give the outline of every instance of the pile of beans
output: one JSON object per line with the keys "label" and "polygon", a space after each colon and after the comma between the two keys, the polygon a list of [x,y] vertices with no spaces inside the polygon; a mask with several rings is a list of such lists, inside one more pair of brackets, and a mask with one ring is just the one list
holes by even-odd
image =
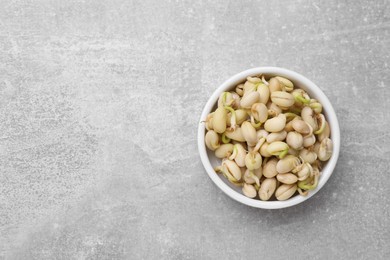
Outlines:
{"label": "pile of beans", "polygon": [[330,127],[325,117],[322,113],[322,106],[317,100],[312,98],[303,89],[295,88],[293,82],[283,77],[277,76],[267,79],[262,75],[252,77],[248,77],[244,83],[237,85],[233,91],[221,93],[216,110],[208,115],[204,122],[207,132],[205,136],[205,142],[208,149],[214,152],[216,157],[222,159],[221,165],[215,168],[216,173],[221,173],[233,184],[241,187],[244,195],[251,198],[257,197],[261,200],[286,200],[297,194],[305,196],[312,190],[316,188],[321,174],[322,163],[328,160],[332,154],[333,146],[330,136]]}

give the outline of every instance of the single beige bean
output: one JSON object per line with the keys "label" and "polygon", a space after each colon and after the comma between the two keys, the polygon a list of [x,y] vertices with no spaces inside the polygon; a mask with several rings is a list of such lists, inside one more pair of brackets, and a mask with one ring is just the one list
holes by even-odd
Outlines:
{"label": "single beige bean", "polygon": [[254,103],[251,108],[251,112],[253,116],[256,120],[257,121],[263,123],[268,119],[268,110],[266,106],[262,103]]}
{"label": "single beige bean", "polygon": [[302,181],[306,179],[311,176],[313,170],[312,166],[308,163],[304,163],[294,169],[294,170],[292,171],[296,173],[298,177],[298,181]]}
{"label": "single beige bean", "polygon": [[317,135],[317,139],[320,143],[321,142],[326,138],[329,138],[330,136],[330,128],[328,122],[325,121],[325,126],[323,131],[321,131],[323,132]]}
{"label": "single beige bean", "polygon": [[262,167],[259,168],[254,170],[250,170],[246,168],[244,169],[246,169],[244,173],[244,181],[249,184],[253,184],[256,183],[259,187],[260,185],[260,179],[262,176]]}
{"label": "single beige bean", "polygon": [[232,91],[233,92],[229,92],[232,94],[233,102],[232,101],[231,107],[235,109],[239,109],[240,107],[240,101],[241,99],[240,94],[239,96],[236,92]]}
{"label": "single beige bean", "polygon": [[322,104],[321,104],[315,99],[311,99],[310,102],[309,107],[310,105],[310,109],[311,107],[315,113],[318,114],[322,112]]}
{"label": "single beige bean", "polygon": [[242,133],[249,146],[255,146],[258,140],[257,141],[257,136],[256,129],[252,126],[250,122],[246,121],[242,123],[241,128]]}
{"label": "single beige bean", "polygon": [[[235,110],[236,119],[236,123],[237,125],[241,125],[242,123],[248,119],[248,113],[243,109],[239,109]],[[231,113],[228,113],[226,122],[228,126],[230,126],[231,118]]]}
{"label": "single beige bean", "polygon": [[246,150],[245,149],[241,144],[238,143],[234,145],[233,152],[231,156],[229,158],[230,160],[234,160],[236,162],[239,167],[244,167],[245,165]]}
{"label": "single beige bean", "polygon": [[213,112],[209,114],[208,114],[205,121],[205,126],[207,130],[213,130],[213,118],[214,112]]}
{"label": "single beige bean", "polygon": [[219,97],[218,102],[218,107],[231,106],[234,101],[233,95],[229,92],[222,92]]}
{"label": "single beige bean", "polygon": [[282,109],[274,103],[272,102],[267,104],[268,111],[268,115],[271,117],[275,117],[282,113]]}
{"label": "single beige bean", "polygon": [[223,107],[218,107],[215,112],[213,116],[213,127],[215,132],[222,134],[226,129],[226,121],[227,113],[225,108]]}
{"label": "single beige bean", "polygon": [[271,143],[277,141],[283,141],[285,138],[286,140],[287,132],[283,130],[284,131],[272,133],[268,135],[267,135],[266,139],[268,143]]}
{"label": "single beige bean", "polygon": [[278,80],[281,86],[281,88],[283,91],[287,91],[289,92],[293,91],[294,87],[293,83],[289,80],[283,77],[277,76],[275,78]]}
{"label": "single beige bean", "polygon": [[234,177],[235,181],[239,181],[241,178],[241,170],[238,165],[234,162],[229,160],[224,160],[222,163],[222,168],[224,173],[228,175],[230,175]]}
{"label": "single beige bean", "polygon": [[269,81],[269,87],[268,85],[270,92],[271,93],[276,91],[280,91],[282,90],[281,85],[278,79],[276,78],[271,78]]}
{"label": "single beige bean", "polygon": [[299,89],[294,89],[292,92],[292,94],[298,94],[302,96],[304,96],[302,95],[306,93],[303,89],[297,88]]}
{"label": "single beige bean", "polygon": [[210,149],[212,151],[216,150],[220,145],[219,137],[217,133],[215,131],[211,130],[207,132],[205,136],[205,143],[208,149]]}
{"label": "single beige bean", "polygon": [[302,149],[303,145],[303,138],[301,134],[295,131],[292,131],[287,134],[286,141],[289,146],[290,147],[297,150]]}
{"label": "single beige bean", "polygon": [[310,136],[305,136],[303,139],[303,146],[305,147],[309,147],[313,145],[316,141],[316,139],[314,135],[308,135]]}
{"label": "single beige bean", "polygon": [[249,94],[244,94],[240,102],[241,107],[246,109],[250,109],[253,104],[259,101],[260,96],[258,92],[254,91],[256,92],[247,93]]}
{"label": "single beige bean", "polygon": [[245,161],[245,166],[250,170],[254,170],[260,168],[262,163],[262,158],[258,152],[248,152],[250,153],[246,154]]}
{"label": "single beige bean", "polygon": [[304,121],[312,127],[313,131],[317,131],[318,127],[317,120],[316,120],[314,111],[310,108],[311,107],[306,106],[302,109],[301,114],[301,116]]}
{"label": "single beige bean", "polygon": [[239,127],[237,127],[233,130],[229,129],[225,131],[225,136],[233,140],[240,142],[245,142],[245,139],[242,133],[242,129]]}
{"label": "single beige bean", "polygon": [[244,93],[243,88],[244,90],[244,84],[240,84],[236,86],[235,90],[238,95],[242,97]]}
{"label": "single beige bean", "polygon": [[295,184],[284,184],[280,186],[279,186],[275,193],[276,198],[281,201],[289,199],[297,190],[297,185]]}
{"label": "single beige bean", "polygon": [[286,173],[282,174],[278,173],[276,177],[279,182],[286,184],[293,184],[297,182],[298,180],[297,176],[291,173]]}
{"label": "single beige bean", "polygon": [[259,198],[264,201],[265,201],[269,200],[274,193],[276,188],[276,179],[274,178],[266,178],[261,184],[259,191]]}
{"label": "single beige bean", "polygon": [[247,169],[244,174],[243,176],[244,176],[243,178],[245,183],[250,184],[254,184],[256,183],[254,177],[253,179],[250,173],[252,172]]}
{"label": "single beige bean", "polygon": [[260,101],[260,103],[267,104],[268,101],[270,96],[270,91],[268,86],[264,84],[260,84],[257,89],[257,91],[260,95],[259,103]]}
{"label": "single beige bean", "polygon": [[246,169],[243,176],[244,182],[248,184],[252,184],[256,183],[256,178],[259,180],[257,177],[257,176],[254,175],[253,171],[249,171],[251,170],[244,168]]}
{"label": "single beige bean", "polygon": [[244,94],[244,96],[252,92],[255,92],[256,90],[256,84],[253,83],[249,81],[246,81],[244,84],[244,90],[243,88]]}
{"label": "single beige bean", "polygon": [[233,144],[223,144],[215,150],[215,155],[216,157],[221,159],[229,157],[233,152],[233,148],[234,148]]}
{"label": "single beige bean", "polygon": [[295,118],[292,122],[292,126],[294,130],[302,134],[303,135],[310,135],[312,134],[312,130],[311,126],[304,121],[299,119],[295,120]]}
{"label": "single beige bean", "polygon": [[300,160],[296,157],[292,155],[287,155],[287,156],[277,162],[276,169],[278,173],[287,173],[291,171],[300,164]]}
{"label": "single beige bean", "polygon": [[255,76],[256,77],[253,77],[249,76],[248,78],[247,76],[247,81],[251,82],[255,84],[262,82],[260,78]]}
{"label": "single beige bean", "polygon": [[318,159],[322,161],[327,161],[332,156],[333,148],[333,144],[331,139],[327,138],[323,139],[320,145],[318,153]]}
{"label": "single beige bean", "polygon": [[311,151],[307,149],[302,149],[299,154],[299,157],[305,162],[307,162],[311,164],[314,163],[317,158],[317,154],[313,151]]}
{"label": "single beige bean", "polygon": [[260,148],[260,152],[261,156],[266,157],[271,157],[272,155],[268,152],[268,148],[269,144],[268,143],[264,143]]}
{"label": "single beige bean", "polygon": [[271,178],[277,175],[278,173],[276,169],[276,164],[277,166],[278,160],[275,158],[273,158],[269,160],[268,161],[263,167],[263,175],[267,178]]}
{"label": "single beige bean", "polygon": [[244,195],[250,198],[252,198],[256,197],[257,193],[257,192],[254,186],[249,184],[246,184],[246,182],[243,186],[242,190]]}
{"label": "single beige bean", "polygon": [[269,132],[279,132],[283,130],[286,124],[286,116],[283,114],[279,114],[278,116],[273,118],[266,121],[264,125],[264,129]]}
{"label": "single beige bean", "polygon": [[279,156],[280,154],[288,151],[289,147],[285,142],[277,141],[268,145],[267,149],[268,153],[272,155]]}
{"label": "single beige bean", "polygon": [[300,89],[294,89],[292,92],[293,95],[295,99],[296,103],[297,104],[301,106],[305,104],[306,105],[310,103],[310,98],[304,90]]}
{"label": "single beige bean", "polygon": [[313,133],[316,134],[321,134],[324,130],[326,125],[326,121],[324,115],[322,114],[316,114],[315,117],[318,127],[318,129]]}
{"label": "single beige bean", "polygon": [[311,150],[317,154],[318,157],[318,155],[321,142],[320,144],[320,142],[316,142],[312,147],[310,147]]}
{"label": "single beige bean", "polygon": [[293,95],[287,92],[281,91],[275,91],[271,93],[271,98],[272,102],[279,106],[281,108],[285,110],[292,106],[295,102]]}

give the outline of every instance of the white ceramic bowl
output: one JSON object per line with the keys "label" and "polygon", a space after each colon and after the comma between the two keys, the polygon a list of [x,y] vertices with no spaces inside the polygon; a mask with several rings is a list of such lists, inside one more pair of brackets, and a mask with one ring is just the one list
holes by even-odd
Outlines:
{"label": "white ceramic bowl", "polygon": [[275,209],[289,207],[300,203],[308,199],[317,193],[325,184],[331,175],[338,159],[340,147],[340,130],[336,114],[330,102],[323,92],[311,81],[305,77],[293,71],[277,67],[259,67],[244,71],[233,76],[222,84],[218,88],[209,99],[203,110],[200,121],[204,121],[209,113],[215,110],[219,95],[225,91],[233,90],[237,84],[244,81],[248,76],[252,76],[262,74],[270,76],[276,75],[285,77],[291,80],[294,84],[294,86],[299,87],[307,91],[310,96],[318,100],[323,106],[323,113],[329,123],[331,130],[331,138],[333,142],[333,154],[329,161],[324,165],[317,188],[310,191],[307,197],[299,195],[293,197],[285,201],[263,201],[256,199],[249,198],[243,195],[240,188],[235,186],[227,181],[223,175],[215,173],[214,167],[221,164],[221,159],[216,158],[213,152],[206,149],[204,140],[205,134],[205,127],[204,123],[199,124],[198,133],[198,148],[202,162],[210,178],[222,191],[235,200],[242,203],[253,207],[269,209]]}

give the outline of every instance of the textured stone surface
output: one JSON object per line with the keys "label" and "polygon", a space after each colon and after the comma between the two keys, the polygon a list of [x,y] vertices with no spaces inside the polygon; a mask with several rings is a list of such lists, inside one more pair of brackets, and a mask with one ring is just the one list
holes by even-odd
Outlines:
{"label": "textured stone surface", "polygon": [[[313,259],[390,259],[390,199],[389,156],[390,152],[389,113],[390,5],[388,1],[157,1],[46,1],[1,1],[0,15],[0,258],[13,259],[239,259],[288,259],[307,256]],[[317,83],[332,101],[339,117],[342,133],[342,150],[334,175],[317,195],[303,204],[283,210],[259,210],[242,205],[225,196],[207,177],[197,153],[196,132],[202,107],[216,87],[231,75],[248,68],[263,65],[279,66],[298,71]]]}

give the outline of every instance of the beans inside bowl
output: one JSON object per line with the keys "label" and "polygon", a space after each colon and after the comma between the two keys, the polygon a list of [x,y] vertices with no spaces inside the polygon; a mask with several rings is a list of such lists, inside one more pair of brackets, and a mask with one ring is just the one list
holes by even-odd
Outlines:
{"label": "beans inside bowl", "polygon": [[216,157],[220,159],[220,164],[214,168],[215,174],[221,174],[233,185],[240,187],[242,194],[250,198],[264,201],[273,200],[283,201],[296,196],[306,196],[318,186],[324,164],[332,157],[333,149],[333,143],[331,138],[331,127],[323,113],[323,106],[319,101],[311,97],[307,91],[294,85],[293,81],[286,77],[274,75],[270,76],[260,74],[247,77],[245,81],[235,85],[232,89],[221,93],[215,108],[204,120],[204,126],[207,131],[204,137],[204,141],[208,149],[214,153]]}

